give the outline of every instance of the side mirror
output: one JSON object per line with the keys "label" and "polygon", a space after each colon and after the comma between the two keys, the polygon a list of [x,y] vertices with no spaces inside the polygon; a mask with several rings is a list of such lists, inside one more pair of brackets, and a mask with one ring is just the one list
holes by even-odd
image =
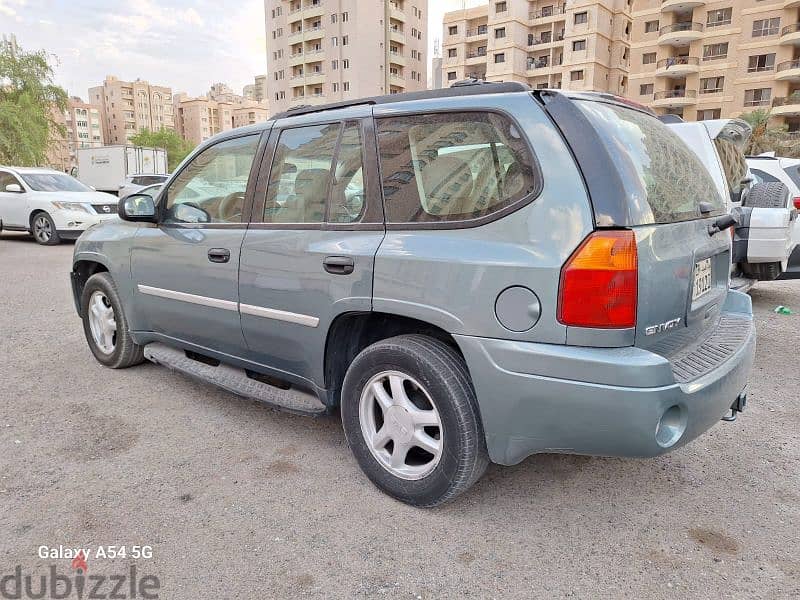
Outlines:
{"label": "side mirror", "polygon": [[11,193],[24,193],[24,191],[20,185],[18,184],[9,184],[5,186],[5,191]]}
{"label": "side mirror", "polygon": [[133,222],[156,222],[156,210],[153,198],[145,194],[133,194],[119,201],[118,208],[118,214],[121,219]]}

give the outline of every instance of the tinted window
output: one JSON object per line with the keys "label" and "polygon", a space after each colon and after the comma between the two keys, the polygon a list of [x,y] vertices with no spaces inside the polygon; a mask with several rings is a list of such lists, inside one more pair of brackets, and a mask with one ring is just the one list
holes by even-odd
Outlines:
{"label": "tinted window", "polygon": [[134,183],[137,185],[148,186],[156,184],[164,183],[168,177],[156,175],[148,175],[146,176],[142,176],[135,178]]}
{"label": "tinted window", "polygon": [[12,174],[5,172],[0,172],[0,192],[5,192],[6,185],[11,185],[13,184],[20,185],[19,181]]}
{"label": "tinted window", "polygon": [[78,181],[77,179],[65,174],[24,174],[22,177],[26,184],[32,189],[36,191],[49,192],[91,192],[92,190]]}
{"label": "tinted window", "polygon": [[336,160],[336,166],[330,198],[329,221],[336,223],[350,223],[358,221],[363,211],[365,203],[365,189],[363,163],[363,147],[360,128],[357,123],[347,123],[343,131]]}
{"label": "tinted window", "polygon": [[751,172],[756,179],[758,183],[771,182],[780,182],[780,180],[771,175],[764,171],[757,169],[751,169]]}
{"label": "tinted window", "polygon": [[283,130],[280,135],[271,171],[264,214],[264,223],[323,223],[325,216],[325,201],[327,196],[333,159],[341,127],[339,123]]}
{"label": "tinted window", "polygon": [[709,202],[718,213],[724,211],[724,202],[710,175],[694,152],[674,133],[655,117],[638,111],[600,102],[578,101],[578,105],[593,124],[612,156],[617,158],[619,170],[632,202],[640,202],[649,207],[651,214],[647,222],[654,223],[667,223],[700,218],[699,202]]}
{"label": "tinted window", "polygon": [[797,187],[800,188],[800,167],[796,166],[793,166],[784,168],[784,172],[788,174],[790,178]]}
{"label": "tinted window", "polygon": [[396,223],[454,221],[483,217],[506,207],[534,192],[537,183],[532,158],[520,132],[510,120],[497,114],[473,112],[422,115],[381,119],[378,123],[379,145],[387,221]]}
{"label": "tinted window", "polygon": [[250,135],[221,142],[208,148],[194,158],[181,172],[167,190],[167,198],[165,222],[189,222],[234,223],[241,222],[244,199],[251,167],[259,142],[259,135]]}

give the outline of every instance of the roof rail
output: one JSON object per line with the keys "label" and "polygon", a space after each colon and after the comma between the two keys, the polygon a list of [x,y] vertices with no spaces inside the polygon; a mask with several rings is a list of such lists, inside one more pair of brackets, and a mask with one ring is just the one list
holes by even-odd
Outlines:
{"label": "roof rail", "polygon": [[458,82],[447,88],[385,95],[314,106],[305,105],[294,107],[274,115],[273,119],[278,119],[363,105],[376,105],[430,99],[500,93],[527,92],[532,91],[528,85],[518,82],[490,82],[474,79],[470,79]]}

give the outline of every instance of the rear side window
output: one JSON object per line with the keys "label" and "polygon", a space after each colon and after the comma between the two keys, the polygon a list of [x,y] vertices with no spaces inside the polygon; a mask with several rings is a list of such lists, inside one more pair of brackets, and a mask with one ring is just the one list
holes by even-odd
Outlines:
{"label": "rear side window", "polygon": [[800,166],[794,165],[795,166],[786,167],[782,170],[789,176],[793,183],[800,189]]}
{"label": "rear side window", "polygon": [[575,102],[594,126],[611,154],[618,160],[618,169],[632,202],[642,203],[642,207],[650,207],[650,217],[645,219],[645,223],[669,223],[700,218],[699,203],[710,202],[714,211],[720,213],[724,211],[724,200],[720,195],[709,173],[695,153],[674,133],[656,118],[642,112],[605,103],[581,100]]}
{"label": "rear side window", "polygon": [[534,193],[540,184],[538,171],[521,133],[511,120],[495,113],[466,112],[462,113],[432,114],[385,118],[378,121],[378,136],[386,216],[389,223],[427,223],[460,221],[480,218],[497,212]]}

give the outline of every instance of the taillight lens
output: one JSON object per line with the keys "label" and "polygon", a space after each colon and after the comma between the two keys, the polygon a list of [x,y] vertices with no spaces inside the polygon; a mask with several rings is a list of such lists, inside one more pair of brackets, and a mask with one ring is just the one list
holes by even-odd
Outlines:
{"label": "taillight lens", "polygon": [[800,210],[800,197],[794,197],[793,200],[794,207],[799,210]]}
{"label": "taillight lens", "polygon": [[638,273],[638,262],[635,235],[630,229],[629,230],[597,231],[588,236],[568,260],[561,272],[558,311],[558,320],[565,325],[581,327],[604,328],[625,328],[635,326],[636,320]]}

